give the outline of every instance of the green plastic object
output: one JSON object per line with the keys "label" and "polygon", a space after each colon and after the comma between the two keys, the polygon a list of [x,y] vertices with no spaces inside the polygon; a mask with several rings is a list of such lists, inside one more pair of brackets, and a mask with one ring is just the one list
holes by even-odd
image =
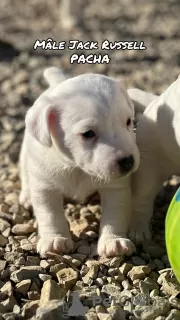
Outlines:
{"label": "green plastic object", "polygon": [[168,210],[167,217],[166,216],[165,230],[166,244],[168,256],[170,263],[175,275],[179,282],[180,282],[180,188],[179,188],[176,193],[172,200]]}

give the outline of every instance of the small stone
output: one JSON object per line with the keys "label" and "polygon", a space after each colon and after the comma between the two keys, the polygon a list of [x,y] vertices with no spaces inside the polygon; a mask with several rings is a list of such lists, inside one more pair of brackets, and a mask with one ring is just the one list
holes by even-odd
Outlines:
{"label": "small stone", "polygon": [[80,245],[82,246],[78,247],[77,252],[81,254],[88,255],[90,254],[90,246],[88,245]]}
{"label": "small stone", "polygon": [[2,235],[6,238],[8,238],[9,237],[11,232],[11,228],[9,227],[5,229],[2,233]]}
{"label": "small stone", "polygon": [[121,267],[119,269],[121,273],[122,273],[125,277],[129,271],[133,268],[133,265],[129,263],[123,263]]}
{"label": "small stone", "polygon": [[174,296],[180,293],[180,285],[176,279],[170,279],[170,277],[167,281],[165,278],[162,285],[162,289],[166,294]]}
{"label": "small stone", "polygon": [[11,264],[12,263],[14,263],[14,261],[22,256],[23,254],[19,252],[6,252],[4,256],[4,258],[7,262]]}
{"label": "small stone", "polygon": [[104,284],[104,282],[102,278],[96,278],[94,281],[94,282],[97,286],[102,287]]}
{"label": "small stone", "polygon": [[40,306],[48,304],[50,300],[58,299],[62,299],[66,294],[67,290],[61,286],[60,286],[53,280],[48,280],[44,282],[41,292],[40,302]]}
{"label": "small stone", "polygon": [[11,275],[10,279],[15,282],[18,282],[27,279],[32,279],[36,277],[41,273],[45,273],[45,270],[39,266],[25,266],[27,267],[22,267],[18,270],[13,272]]}
{"label": "small stone", "polygon": [[177,295],[173,296],[173,294],[169,299],[170,304],[175,308],[176,308],[180,310],[180,300],[179,295],[175,296]]}
{"label": "small stone", "polygon": [[5,300],[1,302],[2,306],[4,307],[6,312],[12,312],[14,305],[18,304],[17,303],[17,302],[13,295],[12,295]]}
{"label": "small stone", "polygon": [[43,274],[39,274],[40,281],[41,280],[44,282],[53,278],[52,277],[51,275]]}
{"label": "small stone", "polygon": [[[117,268],[109,268],[108,273],[109,275],[113,277],[113,276],[118,275],[119,271],[120,270],[116,267]],[[122,274],[122,276],[124,280],[124,276]]]}
{"label": "small stone", "polygon": [[83,282],[89,285],[91,285],[92,284],[94,279],[97,278],[98,270],[99,270],[99,266],[97,265],[92,265],[86,275],[82,278]]}
{"label": "small stone", "polygon": [[95,308],[96,313],[106,313],[106,312],[105,308],[101,305],[97,305]]}
{"label": "small stone", "polygon": [[2,247],[6,245],[8,243],[8,239],[2,235],[0,233],[0,246],[2,246]]}
{"label": "small stone", "polygon": [[40,295],[39,292],[35,291],[29,291],[27,295],[28,295],[28,299],[31,300],[39,300],[40,299]]}
{"label": "small stone", "polygon": [[101,313],[97,313],[98,319],[101,320],[112,320],[112,316],[109,314]]}
{"label": "small stone", "polygon": [[35,231],[35,229],[33,223],[26,223],[22,224],[18,224],[14,225],[12,229],[12,233],[19,235],[29,234]]}
{"label": "small stone", "polygon": [[7,293],[9,297],[10,296],[13,294],[13,289],[11,281],[7,281],[1,288],[0,291],[4,293]]}
{"label": "small stone", "polygon": [[134,266],[128,273],[128,275],[132,281],[136,280],[137,279],[143,280],[146,276],[147,275],[151,272],[151,269],[147,266]]}
{"label": "small stone", "polygon": [[40,266],[44,269],[45,269],[49,268],[50,264],[46,261],[48,260],[41,260],[40,262]]}
{"label": "small stone", "polygon": [[22,315],[27,319],[29,319],[34,316],[36,315],[36,311],[39,306],[39,300],[34,300],[36,301],[29,301],[23,305],[22,311]]}
{"label": "small stone", "polygon": [[130,284],[128,280],[124,280],[123,282],[122,280],[122,285],[125,290],[129,290],[132,289],[132,285]]}
{"label": "small stone", "polygon": [[26,261],[26,265],[29,266],[39,266],[40,265],[40,261],[39,257],[32,256],[28,256]]}
{"label": "small stone", "polygon": [[154,259],[154,262],[157,268],[161,270],[162,269],[164,269],[164,264],[162,260],[158,259]]}
{"label": "small stone", "polygon": [[78,260],[82,263],[85,261],[86,257],[86,255],[79,253],[75,253],[71,255],[73,258]]}
{"label": "small stone", "polygon": [[71,268],[65,268],[61,270],[56,273],[56,275],[60,284],[61,284],[67,289],[71,289],[75,284],[77,280],[78,276],[78,272],[74,270]]}
{"label": "small stone", "polygon": [[14,201],[15,203],[18,202],[18,194],[16,193],[12,193],[14,192],[7,194],[5,197],[5,202],[9,205],[14,204]]}
{"label": "small stone", "polygon": [[98,320],[97,314],[94,312],[90,310],[87,314],[86,312],[84,319],[87,320]]}
{"label": "small stone", "polygon": [[68,308],[66,304],[63,300],[51,300],[53,301],[49,301],[49,303],[45,305],[39,307],[36,312],[36,318],[39,320],[48,320],[53,319],[64,320],[66,316],[67,318],[68,316]]}
{"label": "small stone", "polygon": [[15,266],[20,266],[25,265],[25,260],[23,256],[21,257],[20,257],[14,261]]}
{"label": "small stone", "polygon": [[110,260],[109,266],[115,268],[120,266],[120,265],[124,260],[124,256],[119,256],[115,257],[111,259]]}
{"label": "small stone", "polygon": [[168,320],[180,320],[180,311],[175,309],[172,309],[169,314],[167,318],[165,319]]}
{"label": "small stone", "polygon": [[6,265],[6,261],[4,260],[0,260],[0,273],[5,269]]}
{"label": "small stone", "polygon": [[159,296],[159,290],[157,289],[153,289],[150,293],[150,297],[153,298]]}
{"label": "small stone", "polygon": [[144,260],[137,256],[132,256],[132,258],[131,258],[134,265],[137,266],[142,266],[146,264]]}
{"label": "small stone", "polygon": [[18,314],[20,314],[20,310],[21,310],[19,306],[18,305],[14,305],[13,309],[13,313]]}
{"label": "small stone", "polygon": [[110,306],[112,307],[107,308],[108,313],[110,313],[112,318],[110,319],[117,320],[124,320],[126,319],[126,315],[124,311],[123,311],[121,307],[114,306]]}
{"label": "small stone", "polygon": [[31,284],[31,280],[29,279],[25,279],[27,280],[23,280],[16,284],[16,287],[15,287],[18,292],[24,295],[26,295],[29,289]]}
{"label": "small stone", "polygon": [[14,313],[10,312],[9,313],[5,313],[3,316],[4,319],[7,320],[16,320],[16,315]]}
{"label": "small stone", "polygon": [[59,271],[65,268],[67,266],[63,263],[59,263],[59,264],[52,265],[50,268],[50,272],[49,270],[50,275],[52,275],[52,277],[55,277],[58,271]]}
{"label": "small stone", "polygon": [[112,284],[106,284],[108,285],[104,285],[102,288],[102,292],[108,294],[106,295],[114,296],[119,295],[121,291],[120,287],[116,286]]}
{"label": "small stone", "polygon": [[154,302],[154,304],[150,306],[136,306],[135,310],[133,312],[135,316],[139,319],[144,320],[152,320],[156,317],[165,315],[170,309],[170,305],[167,299],[162,298],[158,297]]}
{"label": "small stone", "polygon": [[6,229],[10,227],[10,223],[7,221],[3,219],[0,219],[0,232],[2,232],[6,230]]}

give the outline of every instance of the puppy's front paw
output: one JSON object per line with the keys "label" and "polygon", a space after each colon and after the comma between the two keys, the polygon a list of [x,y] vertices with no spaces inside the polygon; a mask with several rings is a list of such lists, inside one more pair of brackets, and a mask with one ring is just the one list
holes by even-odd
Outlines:
{"label": "puppy's front paw", "polygon": [[60,235],[58,236],[53,236],[52,234],[52,237],[42,238],[38,241],[37,248],[37,252],[39,252],[41,256],[45,256],[47,252],[64,253],[68,253],[72,250],[74,245],[72,239],[68,238],[66,238]]}
{"label": "puppy's front paw", "polygon": [[149,224],[144,222],[139,222],[139,224],[136,220],[136,222],[131,223],[128,234],[131,240],[137,244],[139,244],[143,242],[145,240],[151,240],[151,233],[149,228]]}
{"label": "puppy's front paw", "polygon": [[106,257],[111,257],[121,255],[131,255],[134,251],[135,253],[136,249],[133,243],[128,239],[115,236],[113,238],[112,234],[109,238],[109,236],[101,236],[98,242],[98,247],[97,249],[99,256]]}
{"label": "puppy's front paw", "polygon": [[24,208],[28,210],[29,209],[32,207],[31,201],[30,200],[29,193],[22,190],[21,191],[19,197],[19,202]]}

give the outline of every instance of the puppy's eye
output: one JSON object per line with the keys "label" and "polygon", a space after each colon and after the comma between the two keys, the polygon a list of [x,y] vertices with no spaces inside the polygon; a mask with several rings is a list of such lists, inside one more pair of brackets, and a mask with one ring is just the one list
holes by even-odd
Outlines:
{"label": "puppy's eye", "polygon": [[90,139],[95,137],[95,134],[93,130],[88,130],[90,131],[87,131],[83,133],[82,132],[82,136],[86,139]]}
{"label": "puppy's eye", "polygon": [[130,126],[132,122],[130,118],[129,117],[126,123],[127,126],[129,127]]}

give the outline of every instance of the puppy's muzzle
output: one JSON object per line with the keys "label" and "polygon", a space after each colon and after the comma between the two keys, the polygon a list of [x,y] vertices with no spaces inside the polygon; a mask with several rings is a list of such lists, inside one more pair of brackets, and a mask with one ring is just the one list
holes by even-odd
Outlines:
{"label": "puppy's muzzle", "polygon": [[131,154],[130,156],[126,157],[123,158],[118,160],[118,164],[120,172],[127,173],[133,168],[134,164],[134,158]]}

